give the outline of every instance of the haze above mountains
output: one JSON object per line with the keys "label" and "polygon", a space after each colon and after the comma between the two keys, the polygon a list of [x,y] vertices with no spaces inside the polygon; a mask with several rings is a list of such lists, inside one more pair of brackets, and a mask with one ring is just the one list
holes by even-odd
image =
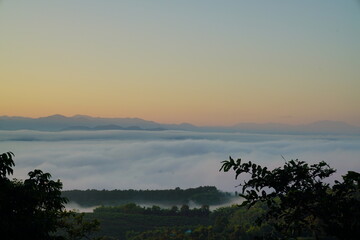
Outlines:
{"label": "haze above mountains", "polygon": [[262,124],[254,123],[240,123],[236,125],[227,127],[220,126],[216,127],[196,126],[188,123],[178,124],[163,124],[138,118],[101,118],[82,115],[77,115],[70,117],[57,114],[45,117],[36,118],[18,117],[0,116],[0,130],[24,130],[51,131],[87,130],[145,130],[150,131],[173,130],[198,131],[231,132],[259,133],[292,134],[348,134],[355,135],[360,134],[360,127],[350,125],[344,122],[332,121],[322,121],[301,125],[292,125],[277,123],[266,123]]}

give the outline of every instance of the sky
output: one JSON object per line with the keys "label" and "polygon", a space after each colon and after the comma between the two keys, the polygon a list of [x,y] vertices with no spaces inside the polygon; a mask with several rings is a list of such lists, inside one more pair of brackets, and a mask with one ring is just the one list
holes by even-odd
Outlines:
{"label": "sky", "polygon": [[1,0],[0,5],[0,115],[38,117],[59,114],[69,116],[80,114],[98,117],[136,117],[163,123],[178,123],[187,122],[198,125],[231,125],[241,122],[278,122],[292,124],[300,124],[323,120],[340,120],[360,127],[360,2],[355,0],[249,1],[146,1],[109,1],[80,0],[76,1],[16,0]]}

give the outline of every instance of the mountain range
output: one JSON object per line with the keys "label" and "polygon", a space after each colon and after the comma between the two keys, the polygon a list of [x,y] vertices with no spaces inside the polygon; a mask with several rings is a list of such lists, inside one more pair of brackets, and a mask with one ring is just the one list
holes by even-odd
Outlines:
{"label": "mountain range", "polygon": [[104,130],[142,130],[151,131],[174,130],[197,131],[232,132],[281,134],[345,134],[356,135],[360,134],[360,127],[350,125],[344,122],[332,121],[321,121],[308,124],[298,125],[292,125],[277,123],[266,123],[262,124],[254,123],[240,123],[236,125],[227,127],[202,127],[193,125],[188,123],[178,124],[163,124],[138,118],[105,118],[93,117],[82,115],[76,115],[71,117],[67,117],[62,115],[51,115],[51,116],[36,118],[18,117],[0,116],[0,130],[19,130],[56,131],[87,130],[87,131]]}

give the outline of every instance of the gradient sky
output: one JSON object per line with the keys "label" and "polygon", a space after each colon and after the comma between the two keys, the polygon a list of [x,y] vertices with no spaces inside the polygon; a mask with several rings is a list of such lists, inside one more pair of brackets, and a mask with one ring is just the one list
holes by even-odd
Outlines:
{"label": "gradient sky", "polygon": [[2,0],[0,4],[0,115],[37,117],[55,114],[71,115],[80,114],[105,117],[136,117],[166,123],[176,123],[187,122],[199,125],[229,125],[241,122],[279,122],[293,124],[306,123],[321,120],[337,120],[360,126],[360,2],[355,0],[249,1],[109,1],[80,0],[76,1],[20,0]]}

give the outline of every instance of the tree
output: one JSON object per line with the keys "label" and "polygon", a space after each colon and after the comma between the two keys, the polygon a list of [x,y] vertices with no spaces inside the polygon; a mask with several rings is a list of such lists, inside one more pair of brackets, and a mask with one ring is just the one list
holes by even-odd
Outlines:
{"label": "tree", "polygon": [[11,180],[6,176],[13,174],[13,168],[15,164],[13,159],[14,155],[11,151],[0,155],[0,229],[1,239],[10,239],[14,240],[21,239],[80,239],[98,228],[99,223],[95,221],[91,222],[84,222],[82,216],[73,212],[64,210],[67,199],[61,196],[62,183],[59,180],[55,181],[51,180],[51,175],[48,173],[44,173],[40,170],[35,170],[28,173],[29,178],[24,181],[15,179]]}
{"label": "tree", "polygon": [[189,206],[187,204],[183,204],[180,209],[180,214],[183,216],[188,216],[190,212],[191,211]]}
{"label": "tree", "polygon": [[360,174],[355,172],[348,172],[343,178],[343,182],[335,181],[334,186],[322,181],[336,171],[323,161],[317,164],[310,165],[303,161],[293,160],[286,162],[283,167],[276,168],[271,171],[264,167],[251,162],[246,163],[242,163],[240,158],[235,161],[230,157],[228,161],[224,161],[220,171],[227,172],[232,169],[235,173],[236,180],[243,173],[247,173],[251,176],[250,180],[246,181],[242,184],[242,194],[239,195],[246,199],[242,204],[251,207],[257,203],[264,202],[267,206],[267,212],[256,221],[260,224],[265,221],[273,224],[277,230],[284,234],[285,237],[296,237],[307,232],[311,231],[316,239],[323,233],[330,236],[334,236],[340,239],[357,239],[360,234],[360,206],[359,189]]}

